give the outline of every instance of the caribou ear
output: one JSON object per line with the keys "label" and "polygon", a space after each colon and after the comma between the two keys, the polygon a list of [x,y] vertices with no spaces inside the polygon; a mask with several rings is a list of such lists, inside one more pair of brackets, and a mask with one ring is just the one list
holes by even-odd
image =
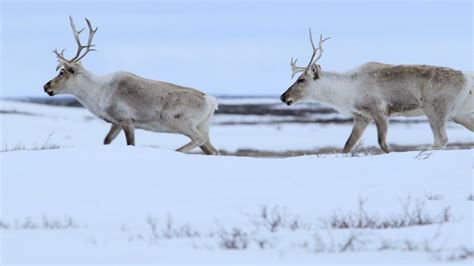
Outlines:
{"label": "caribou ear", "polygon": [[77,67],[75,65],[71,64],[67,63],[69,64],[64,64],[64,67],[66,71],[72,74],[75,74],[76,73],[76,69]]}
{"label": "caribou ear", "polygon": [[321,69],[320,65],[316,64],[312,64],[310,67],[312,72],[313,72],[313,79],[316,80],[320,78],[321,73]]}
{"label": "caribou ear", "polygon": [[73,63],[71,63],[67,61],[63,61],[59,63],[61,64],[57,66],[60,68],[62,66],[66,71],[72,74],[75,74],[77,71],[77,66]]}

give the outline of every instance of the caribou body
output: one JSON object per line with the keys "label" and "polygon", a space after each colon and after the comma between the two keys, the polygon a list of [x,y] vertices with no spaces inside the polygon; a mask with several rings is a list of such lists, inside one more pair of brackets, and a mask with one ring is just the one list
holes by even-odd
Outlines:
{"label": "caribou body", "polygon": [[[281,96],[281,100],[289,105],[298,102],[304,102],[317,101],[329,104],[342,114],[353,116],[353,129],[344,147],[343,152],[351,151],[371,121],[375,121],[378,134],[378,142],[383,151],[389,153],[390,149],[386,142],[388,123],[388,116],[418,116],[425,115],[428,119],[434,138],[433,148],[438,149],[444,148],[448,141],[446,130],[446,122],[451,119],[474,133],[474,75],[444,67],[421,65],[392,65],[374,62],[370,62],[344,73],[328,72],[322,71],[320,66],[315,62],[321,57],[323,50],[322,44],[328,39],[320,38],[319,47],[315,48],[310,31],[310,39],[313,49],[313,55],[307,67],[296,67],[296,61],[291,60],[293,75],[302,72],[294,84]],[[318,51],[319,55],[314,59]]]}
{"label": "caribou body", "polygon": [[44,85],[44,91],[51,96],[58,94],[72,94],[90,111],[98,117],[112,124],[111,128],[104,140],[104,144],[110,144],[123,128],[125,133],[127,145],[135,145],[134,130],[137,128],[156,132],[179,133],[189,137],[191,141],[177,150],[181,152],[188,152],[199,146],[207,154],[218,154],[217,150],[213,147],[209,139],[209,129],[212,117],[218,106],[216,99],[197,90],[165,82],[146,79],[128,72],[118,72],[103,76],[94,75],[85,69],[79,61],[89,52],[93,50],[92,39],[97,29],[93,29],[90,22],[86,19],[89,30],[89,37],[87,45],[82,45],[79,38],[81,31],[77,31],[71,16],[70,22],[75,40],[78,46],[78,50],[75,57],[69,60],[65,59],[63,52],[54,51],[59,62],[57,69],[61,69],[59,74]]}

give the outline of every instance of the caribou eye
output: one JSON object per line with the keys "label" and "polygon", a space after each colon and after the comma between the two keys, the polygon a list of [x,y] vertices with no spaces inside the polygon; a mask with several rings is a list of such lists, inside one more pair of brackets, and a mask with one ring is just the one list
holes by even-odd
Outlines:
{"label": "caribou eye", "polygon": [[297,80],[297,83],[301,83],[305,81],[305,80],[301,78]]}
{"label": "caribou eye", "polygon": [[62,68],[59,74],[59,76],[63,76],[64,75],[64,71]]}

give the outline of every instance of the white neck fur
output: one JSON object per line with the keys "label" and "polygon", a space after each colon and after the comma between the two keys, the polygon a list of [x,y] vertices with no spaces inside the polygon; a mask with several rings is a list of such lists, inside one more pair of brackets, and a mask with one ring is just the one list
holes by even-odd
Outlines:
{"label": "white neck fur", "polygon": [[98,105],[100,98],[102,88],[106,83],[104,79],[98,76],[92,74],[83,69],[77,74],[71,86],[71,90],[68,91],[77,98],[79,102],[94,113],[99,109]]}
{"label": "white neck fur", "polygon": [[310,92],[309,99],[319,101],[331,105],[337,109],[341,112],[346,113],[345,111],[350,107],[350,103],[354,101],[355,87],[355,83],[357,82],[351,74],[331,72],[321,72],[321,77],[317,80],[313,82],[310,88]]}

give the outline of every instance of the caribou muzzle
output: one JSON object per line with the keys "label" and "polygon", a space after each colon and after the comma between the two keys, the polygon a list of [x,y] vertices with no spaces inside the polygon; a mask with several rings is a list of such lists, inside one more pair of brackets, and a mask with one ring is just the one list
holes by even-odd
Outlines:
{"label": "caribou muzzle", "polygon": [[47,82],[43,87],[44,91],[50,96],[54,96],[54,93],[52,89],[51,88],[51,81]]}
{"label": "caribou muzzle", "polygon": [[294,103],[294,100],[290,97],[287,95],[289,94],[287,89],[287,91],[281,95],[280,100],[284,103],[285,103],[289,106]]}

